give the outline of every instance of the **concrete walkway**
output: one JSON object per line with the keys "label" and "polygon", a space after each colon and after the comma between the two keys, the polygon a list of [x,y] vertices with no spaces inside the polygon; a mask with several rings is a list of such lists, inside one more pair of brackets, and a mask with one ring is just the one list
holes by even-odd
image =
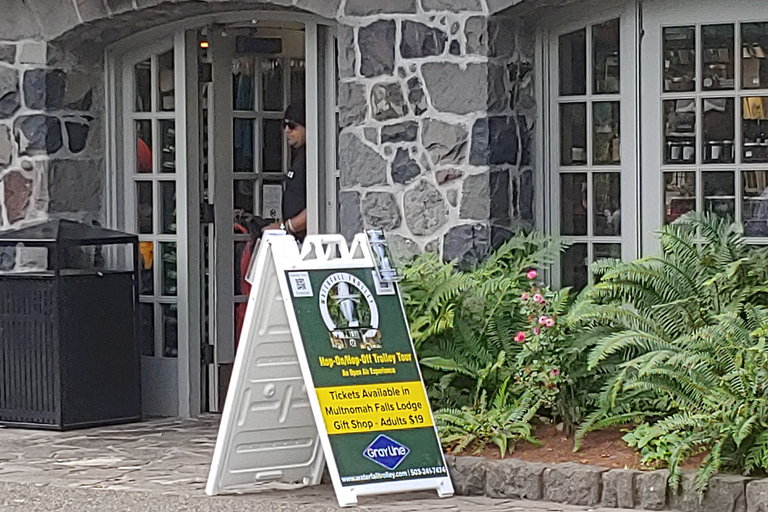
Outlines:
{"label": "concrete walkway", "polygon": [[[248,495],[207,497],[204,488],[214,446],[219,416],[210,415],[190,420],[159,420],[136,424],[60,433],[53,432],[0,428],[0,511],[46,511],[67,512],[96,511],[155,512],[186,511],[268,512],[278,511],[321,512],[339,510],[331,486],[325,485],[297,490],[268,490]],[[420,512],[424,511],[489,512],[568,512],[585,511],[620,512],[619,509],[606,509],[473,497],[457,497],[440,501],[433,492],[361,499],[360,509],[372,512]]]}

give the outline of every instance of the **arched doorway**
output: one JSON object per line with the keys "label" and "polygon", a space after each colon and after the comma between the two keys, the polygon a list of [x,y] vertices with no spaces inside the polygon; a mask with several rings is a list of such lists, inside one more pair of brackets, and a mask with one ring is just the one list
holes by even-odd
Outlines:
{"label": "arched doorway", "polygon": [[112,178],[110,208],[115,224],[140,234],[142,246],[141,325],[144,412],[150,416],[183,416],[221,410],[248,291],[244,278],[251,246],[239,220],[246,213],[270,218],[280,211],[282,180],[292,158],[281,127],[283,112],[291,101],[305,101],[307,114],[307,204],[310,232],[336,232],[335,173],[335,87],[334,30],[331,24],[310,16],[273,12],[240,12],[200,17],[157,28],[114,45],[108,50],[107,75],[109,174]]}

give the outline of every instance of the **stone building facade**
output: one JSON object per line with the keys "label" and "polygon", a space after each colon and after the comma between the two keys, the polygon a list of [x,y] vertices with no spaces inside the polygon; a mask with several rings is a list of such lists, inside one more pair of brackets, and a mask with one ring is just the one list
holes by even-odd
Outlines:
{"label": "stone building facade", "polygon": [[398,253],[408,256],[427,250],[438,252],[448,259],[476,260],[521,226],[533,224],[533,184],[532,139],[535,111],[532,65],[533,34],[524,30],[516,16],[501,11],[514,3],[482,0],[402,0],[382,2],[367,0],[289,0],[219,2],[136,0],[59,0],[55,2],[14,0],[0,27],[0,131],[0,229],[12,229],[50,214],[104,223],[106,123],[104,50],[109,44],[147,28],[201,14],[259,8],[309,12],[338,22],[338,105],[339,228],[347,235],[368,227],[386,228]]}

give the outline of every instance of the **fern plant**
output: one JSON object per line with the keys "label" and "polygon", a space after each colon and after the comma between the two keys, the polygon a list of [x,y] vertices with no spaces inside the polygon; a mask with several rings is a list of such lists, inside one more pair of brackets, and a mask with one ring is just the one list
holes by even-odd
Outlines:
{"label": "fern plant", "polygon": [[[436,255],[429,253],[422,255],[404,270],[404,279],[401,285],[403,300],[415,345],[422,365],[430,396],[437,408],[449,407],[459,408],[473,404],[477,377],[484,369],[495,363],[502,352],[511,356],[520,352],[520,345],[513,340],[515,336],[528,322],[515,301],[528,285],[526,274],[529,269],[548,265],[553,262],[562,246],[542,234],[517,234],[501,246],[486,260],[473,269],[461,270],[452,263],[442,263]],[[484,380],[485,388],[493,397],[508,375],[502,373],[490,376]]]}
{"label": "fern plant", "polygon": [[764,285],[766,281],[765,252],[747,247],[739,226],[709,214],[689,214],[664,227],[660,235],[662,254],[632,262],[608,261],[593,265],[601,282],[585,290],[570,313],[571,328],[609,331],[598,335],[588,360],[588,369],[605,379],[599,407],[578,430],[577,443],[588,430],[632,422],[653,422],[653,436],[647,442],[678,434],[682,440],[666,458],[673,485],[679,482],[681,462],[694,453],[708,453],[697,475],[697,487],[703,492],[711,475],[724,468],[747,472],[768,468],[768,410],[766,406],[766,364],[763,332],[768,332]]}

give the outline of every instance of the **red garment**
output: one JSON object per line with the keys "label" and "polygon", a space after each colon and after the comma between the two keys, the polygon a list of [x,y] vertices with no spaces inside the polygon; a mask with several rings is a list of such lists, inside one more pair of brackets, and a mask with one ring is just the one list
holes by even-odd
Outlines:
{"label": "red garment", "polygon": [[[253,249],[253,242],[249,241],[244,249],[239,262],[240,286],[240,293],[246,295],[250,295],[251,285],[246,280],[246,276],[252,255]],[[241,333],[247,308],[247,302],[245,303],[239,303],[235,304],[236,332],[236,350],[239,343]],[[235,224],[235,233],[247,234],[248,230],[239,224]]]}
{"label": "red garment", "polygon": [[138,169],[139,173],[152,173],[153,169],[153,163],[152,152],[150,148],[147,144],[143,139],[139,138],[138,141],[138,147],[137,151],[138,161]]}

